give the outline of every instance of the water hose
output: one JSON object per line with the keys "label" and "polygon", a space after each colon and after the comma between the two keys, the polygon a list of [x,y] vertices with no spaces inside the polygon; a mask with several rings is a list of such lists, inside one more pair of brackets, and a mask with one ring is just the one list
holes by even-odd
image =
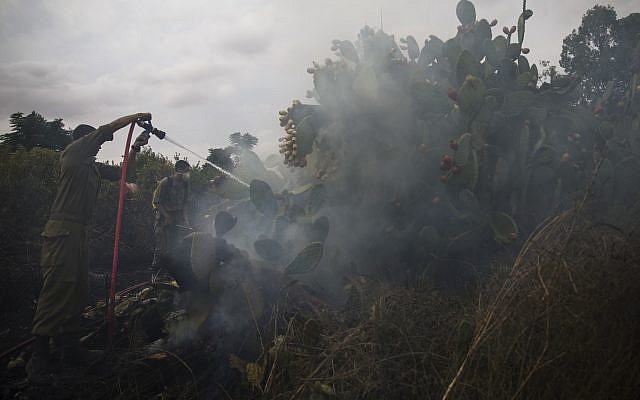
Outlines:
{"label": "water hose", "polygon": [[121,167],[121,175],[119,189],[119,194],[117,215],[114,238],[114,246],[112,263],[111,280],[106,319],[108,327],[108,342],[111,347],[114,330],[114,320],[115,294],[118,264],[119,244],[121,231],[125,189],[126,185],[126,175],[128,163],[130,145],[132,136],[136,123],[132,121],[127,138],[122,166]]}
{"label": "water hose", "polygon": [[[170,281],[158,281],[151,279],[152,280],[145,281],[126,288],[116,293],[116,297],[124,296],[128,294],[137,289],[147,286],[161,286],[174,287]],[[37,337],[34,336],[8,349],[3,351],[0,355],[0,360],[1,360],[20,350],[34,342]],[[90,309],[95,308],[95,306],[92,306],[85,308],[85,311]]]}

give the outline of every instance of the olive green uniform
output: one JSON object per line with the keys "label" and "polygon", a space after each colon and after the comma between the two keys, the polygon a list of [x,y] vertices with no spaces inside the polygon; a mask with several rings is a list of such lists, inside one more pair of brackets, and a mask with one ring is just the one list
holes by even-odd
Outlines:
{"label": "olive green uniform", "polygon": [[62,152],[60,162],[60,172],[56,196],[51,209],[51,214],[42,234],[44,240],[40,262],[43,275],[43,283],[34,317],[32,333],[39,336],[56,336],[75,332],[80,328],[81,314],[88,300],[89,291],[88,280],[87,226],[91,218],[100,187],[101,176],[95,161],[95,156],[104,142],[113,140],[113,130],[108,126],[103,126],[73,142]]}
{"label": "olive green uniform", "polygon": [[[179,179],[173,176],[163,178],[154,192],[153,200],[153,204],[155,215],[154,233],[155,245],[153,265],[157,267],[161,264],[167,264],[165,259],[169,254],[170,250],[176,246],[177,242],[185,231],[181,226],[187,225],[183,215],[189,199],[189,184],[188,180]],[[173,224],[166,224],[165,218],[158,209],[158,205],[162,205],[165,210],[172,216]]]}

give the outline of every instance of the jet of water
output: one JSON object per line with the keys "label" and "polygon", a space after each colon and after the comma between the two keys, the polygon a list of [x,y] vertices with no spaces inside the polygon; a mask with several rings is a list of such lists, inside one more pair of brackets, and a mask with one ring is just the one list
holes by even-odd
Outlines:
{"label": "jet of water", "polygon": [[172,139],[166,134],[163,139],[168,141],[178,147],[186,151],[223,173],[244,186],[249,187],[250,185],[231,173],[212,163],[204,157],[198,154]]}

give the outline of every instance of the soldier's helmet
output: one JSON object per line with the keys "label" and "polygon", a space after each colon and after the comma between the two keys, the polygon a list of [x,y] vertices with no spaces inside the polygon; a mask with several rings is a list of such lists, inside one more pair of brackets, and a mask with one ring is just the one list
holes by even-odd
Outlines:
{"label": "soldier's helmet", "polygon": [[177,160],[175,164],[175,171],[179,173],[185,173],[189,171],[190,170],[190,166],[188,162],[184,160]]}
{"label": "soldier's helmet", "polygon": [[89,125],[84,124],[80,124],[73,130],[72,135],[74,141],[79,139],[83,137],[89,133],[94,131],[97,129]]}

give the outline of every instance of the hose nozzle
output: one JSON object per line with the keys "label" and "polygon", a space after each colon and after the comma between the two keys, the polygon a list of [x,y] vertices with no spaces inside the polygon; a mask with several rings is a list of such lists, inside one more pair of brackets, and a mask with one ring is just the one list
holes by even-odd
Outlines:
{"label": "hose nozzle", "polygon": [[147,132],[156,136],[160,139],[164,139],[165,135],[166,136],[165,132],[153,127],[150,121],[138,120],[137,125],[141,127]]}
{"label": "hose nozzle", "polygon": [[158,128],[153,128],[151,132],[152,134],[156,136],[160,139],[164,139],[164,138],[166,135],[167,134],[163,131],[156,129]]}

